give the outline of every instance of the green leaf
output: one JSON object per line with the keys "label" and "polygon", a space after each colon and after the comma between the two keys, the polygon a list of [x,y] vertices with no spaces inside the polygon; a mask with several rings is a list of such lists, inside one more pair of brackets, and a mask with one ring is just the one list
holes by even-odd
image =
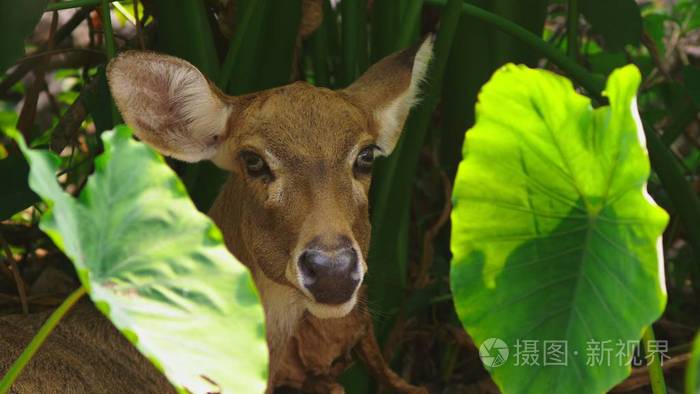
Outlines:
{"label": "green leaf", "polygon": [[685,394],[696,394],[700,393],[700,334],[697,334],[693,343],[693,349],[686,370]]}
{"label": "green leaf", "polygon": [[0,160],[0,174],[3,174],[2,179],[2,188],[0,188],[0,220],[4,220],[10,217],[14,214],[28,207],[39,199],[37,195],[31,191],[27,183],[27,175],[29,171],[28,165],[18,151],[14,151],[6,158]]}
{"label": "green leaf", "polygon": [[[389,158],[377,163],[373,177],[371,201],[373,223],[369,257],[369,265],[373,267],[371,275],[367,276],[368,294],[377,313],[375,323],[376,332],[380,342],[384,340],[390,321],[382,318],[399,307],[403,295],[407,272],[410,198],[408,198],[414,186],[416,171],[421,148],[428,133],[432,114],[440,98],[442,83],[447,61],[460,16],[461,0],[449,0],[442,12],[438,31],[434,46],[434,55],[430,63],[423,89],[423,96],[420,104],[413,108],[409,116],[398,144]],[[404,25],[405,30],[412,27]]]}
{"label": "green leaf", "polygon": [[95,170],[78,200],[64,192],[56,180],[58,158],[50,152],[29,149],[19,141],[31,167],[30,186],[45,199],[50,209],[42,218],[40,226],[73,261],[81,281],[98,307],[144,355],[163,371],[175,387],[197,393],[219,391],[226,393],[263,392],[266,382],[267,351],[264,338],[263,313],[252,281],[247,271],[225,248],[221,234],[212,221],[196,210],[180,181],[157,153],[145,145],[132,139],[130,130],[123,125],[102,135],[105,152],[95,160]]}
{"label": "green leaf", "polygon": [[157,46],[159,50],[184,59],[196,66],[199,70],[209,78],[213,80],[217,80],[220,70],[219,61],[216,50],[212,32],[206,7],[203,1],[177,0],[156,0],[158,12],[158,36]]}
{"label": "green leaf", "polygon": [[683,86],[687,89],[687,92],[695,104],[696,106],[700,107],[700,68],[687,65],[683,66],[682,73],[684,82]]}
{"label": "green leaf", "polygon": [[[644,143],[644,135],[636,111],[635,96],[641,77],[634,65],[616,70],[608,80],[606,93],[611,105],[593,109],[589,99],[575,92],[570,81],[551,72],[507,64],[485,85],[479,97],[476,125],[468,132],[454,190],[451,285],[457,312],[468,333],[488,352],[496,337],[504,341],[511,353],[502,366],[486,366],[504,393],[554,392],[561,393],[593,393],[606,391],[629,374],[630,349],[623,348],[620,359],[616,358],[619,343],[637,343],[644,328],[661,315],[666,301],[660,238],[669,216],[651,200],[645,189],[650,170]],[[567,366],[543,365],[544,341],[565,341]],[[539,366],[523,366],[522,347],[526,340],[536,341]],[[613,347],[610,363],[588,359],[590,348],[599,342]]]}
{"label": "green leaf", "polygon": [[623,50],[625,45],[638,45],[641,36],[643,23],[639,7],[635,0],[586,0],[580,2],[580,8],[581,12],[585,18],[592,26],[593,30],[603,36],[605,47],[610,50],[617,51]]}
{"label": "green leaf", "polygon": [[108,85],[104,66],[99,66],[97,73],[93,78],[97,78],[95,84],[85,91],[83,98],[84,103],[94,122],[96,130],[100,132],[111,129],[114,125],[111,109],[111,97]]}
{"label": "green leaf", "polygon": [[25,0],[21,1],[11,0],[0,0],[0,38],[0,75],[9,67],[14,64],[16,60],[24,55],[24,40],[34,29],[44,11],[49,0]]}
{"label": "green leaf", "polygon": [[678,0],[673,7],[673,13],[679,20],[679,22],[684,32],[689,32],[700,27],[700,4],[695,0]]}

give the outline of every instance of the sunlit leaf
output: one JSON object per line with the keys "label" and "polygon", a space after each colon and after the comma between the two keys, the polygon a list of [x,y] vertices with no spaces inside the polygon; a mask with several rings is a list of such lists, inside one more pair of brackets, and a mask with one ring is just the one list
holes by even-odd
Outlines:
{"label": "sunlit leaf", "polygon": [[88,289],[91,298],[132,343],[161,370],[176,387],[194,392],[259,393],[264,390],[266,381],[267,351],[264,338],[263,313],[252,281],[247,271],[225,248],[221,234],[212,221],[195,209],[182,184],[158,153],[131,138],[131,131],[123,125],[103,134],[105,152],[95,160],[95,169],[78,200],[64,192],[56,180],[58,158],[50,152],[29,149],[19,140],[31,167],[30,186],[49,204],[50,210],[42,217],[41,227],[72,260],[82,283]]}
{"label": "sunlit leaf", "polygon": [[[660,240],[668,215],[652,201],[645,189],[650,169],[634,98],[641,78],[633,65],[615,71],[608,81],[606,93],[611,105],[593,109],[589,99],[575,92],[569,80],[546,71],[508,65],[497,71],[480,93],[475,127],[468,131],[453,195],[451,284],[457,312],[466,329],[487,355],[504,347],[490,338],[500,339],[510,352],[503,365],[497,366],[489,358],[482,359],[504,393],[601,393],[628,376],[630,355],[643,329],[662,314],[666,301]],[[559,341],[559,359],[553,357],[545,341]]]}

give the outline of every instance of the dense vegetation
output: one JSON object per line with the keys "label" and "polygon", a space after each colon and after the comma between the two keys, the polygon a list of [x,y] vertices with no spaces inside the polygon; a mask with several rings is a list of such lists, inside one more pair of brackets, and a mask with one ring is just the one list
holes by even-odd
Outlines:
{"label": "dense vegetation", "polygon": [[[211,320],[214,333],[235,325],[238,345],[219,355],[225,366],[253,357],[244,376],[232,377],[190,353],[200,371],[173,371],[167,361],[186,356],[158,346],[141,350],[162,367],[175,385],[207,389],[174,377],[203,372],[231,380],[229,389],[260,388],[265,358],[259,328],[261,313],[247,277],[224,250],[217,230],[189,203],[183,184],[199,211],[206,211],[226,175],[211,165],[167,161],[181,182],[150,148],[129,140],[129,130],[115,126],[121,122],[107,91],[104,66],[119,51],[130,48],[154,49],[190,60],[228,94],[243,94],[300,80],[334,89],[349,85],[372,63],[434,31],[438,34],[422,101],[412,111],[396,151],[375,169],[371,197],[373,228],[367,300],[385,356],[402,376],[438,392],[485,392],[498,386],[504,392],[601,392],[607,390],[649,392],[700,391],[700,344],[692,347],[700,322],[700,4],[692,0],[550,0],[384,0],[362,1],[183,0],[97,1],[0,0],[0,127],[8,133],[0,141],[0,240],[6,255],[0,266],[1,315],[58,306],[80,282],[130,340],[177,327],[157,318],[176,300],[190,303],[204,317],[207,307],[173,292],[146,319],[115,286],[159,284],[173,270],[167,264],[182,264],[192,293],[238,294],[217,307],[248,316],[245,324]],[[185,230],[181,249],[155,262],[138,242]],[[146,276],[109,268],[123,260],[123,250],[139,250],[137,261],[154,261]],[[92,239],[97,233],[119,234],[118,215],[137,215],[129,243]],[[359,365],[345,374],[347,392],[374,392],[375,385]],[[142,169],[128,199],[109,188],[130,165]],[[163,233],[142,234],[138,226],[165,212],[178,213]],[[545,341],[565,344],[566,365],[544,365]],[[226,349],[222,337],[200,338],[191,331],[183,331],[185,340],[201,339],[203,348]],[[602,352],[610,343],[612,364],[598,363],[590,351]],[[157,302],[164,294],[142,291],[143,302]],[[216,275],[227,275],[238,280],[210,283]]]}

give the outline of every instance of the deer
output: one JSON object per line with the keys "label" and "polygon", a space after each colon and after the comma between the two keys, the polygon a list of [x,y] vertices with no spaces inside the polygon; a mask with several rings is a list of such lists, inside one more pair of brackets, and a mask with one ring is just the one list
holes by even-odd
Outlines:
{"label": "deer", "polygon": [[[230,173],[208,214],[221,230],[228,250],[251,271],[264,310],[269,354],[268,394],[284,387],[312,393],[344,393],[336,378],[351,365],[354,351],[382,384],[400,393],[427,393],[426,389],[409,384],[392,371],[382,356],[373,332],[371,316],[361,302],[365,294],[364,278],[369,269],[367,259],[371,231],[368,196],[373,164],[377,157],[389,155],[396,145],[411,107],[419,100],[420,92],[432,55],[433,37],[429,36],[419,44],[381,59],[345,89],[331,90],[300,81],[288,85],[241,96],[227,96],[190,63],[179,58],[147,51],[125,51],[109,62],[106,73],[112,96],[125,122],[139,139],[168,157],[187,162],[210,161]],[[139,382],[165,391],[163,381],[149,376],[153,367],[139,367]],[[85,319],[72,318],[70,324],[78,324]],[[134,364],[139,356],[129,353]],[[63,334],[69,336],[70,328],[63,328]]]}

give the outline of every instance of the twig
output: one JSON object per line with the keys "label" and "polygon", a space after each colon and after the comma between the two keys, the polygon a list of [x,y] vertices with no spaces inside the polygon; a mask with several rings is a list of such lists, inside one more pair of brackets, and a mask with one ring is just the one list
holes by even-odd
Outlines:
{"label": "twig", "polygon": [[670,74],[669,71],[664,63],[661,59],[659,55],[658,49],[655,44],[653,40],[645,30],[641,37],[641,42],[648,51],[651,57],[654,62],[656,67],[659,71],[668,81],[672,81],[673,79]]}
{"label": "twig", "polygon": [[400,307],[394,324],[384,344],[383,353],[385,359],[391,360],[396,347],[401,341],[406,323],[406,303],[411,294],[417,289],[425,287],[428,282],[428,275],[433,262],[433,242],[440,230],[448,221],[451,210],[451,199],[452,187],[448,176],[444,171],[440,171],[440,177],[442,182],[445,201],[440,215],[436,222],[429,228],[425,232],[423,239],[423,249],[417,273],[414,277],[413,283],[411,289],[404,298]]}
{"label": "twig", "polygon": [[18,60],[18,63],[30,62],[34,63],[45,58],[60,54],[75,52],[86,52],[97,55],[104,56],[104,52],[95,49],[89,48],[70,47],[68,48],[62,48],[44,51],[30,55],[28,55]]}
{"label": "twig", "polygon": [[414,288],[421,288],[426,286],[428,282],[428,274],[433,262],[433,241],[441,229],[447,222],[450,216],[452,206],[451,202],[452,186],[448,176],[444,171],[440,171],[440,176],[442,181],[445,200],[441,213],[438,219],[425,233],[423,239],[423,250],[420,263],[417,274],[414,281]]}
{"label": "twig", "polygon": [[27,90],[22,108],[17,123],[17,128],[22,134],[25,141],[30,142],[32,139],[32,130],[36,116],[39,95],[45,82],[44,77],[43,67],[38,67],[34,72],[34,79]]}
{"label": "twig", "polygon": [[[632,391],[647,386],[650,382],[650,378],[648,366],[638,368],[634,368],[630,376],[611,390],[614,393],[622,393]],[[686,353],[674,357],[664,362],[662,367],[663,371],[684,367],[690,359],[690,353]]]}
{"label": "twig", "polygon": [[[32,61],[22,62],[17,65],[0,83],[0,96],[5,96],[7,91],[19,81],[39,63],[44,58],[39,58]],[[53,39],[55,43],[59,43],[69,36],[72,32],[85,18],[91,10],[87,8],[82,8],[77,12],[63,25],[58,29],[56,31]],[[45,52],[48,47],[48,42],[39,47],[35,53]]]}
{"label": "twig", "polygon": [[11,267],[11,272],[14,278],[21,304],[23,312],[25,315],[29,313],[27,296],[25,284],[20,274],[18,265],[11,250],[9,245],[5,239],[0,236],[0,242],[6,255],[7,259]]}
{"label": "twig", "polygon": [[0,264],[0,270],[5,276],[9,281],[14,282],[14,278],[12,273],[10,269],[4,264]]}
{"label": "twig", "polygon": [[58,102],[54,96],[51,92],[47,83],[44,80],[44,83],[42,87],[42,91],[45,95],[47,98],[51,110],[56,117],[59,118],[61,117],[60,107]]}
{"label": "twig", "polygon": [[[39,95],[46,83],[45,79],[45,64],[38,64],[34,72],[35,79],[27,90],[27,92],[17,124],[17,127],[21,132],[26,142],[30,142],[31,138],[32,130],[36,117]],[[47,50],[52,50],[55,44],[56,32],[58,21],[58,13],[53,11],[49,35],[46,45]]]}
{"label": "twig", "polygon": [[84,102],[84,96],[89,93],[93,93],[97,88],[97,84],[98,78],[93,78],[90,82],[85,85],[76,99],[67,110],[64,115],[59,121],[52,132],[50,146],[53,151],[59,153],[76,138],[81,125],[87,116],[88,112]]}

